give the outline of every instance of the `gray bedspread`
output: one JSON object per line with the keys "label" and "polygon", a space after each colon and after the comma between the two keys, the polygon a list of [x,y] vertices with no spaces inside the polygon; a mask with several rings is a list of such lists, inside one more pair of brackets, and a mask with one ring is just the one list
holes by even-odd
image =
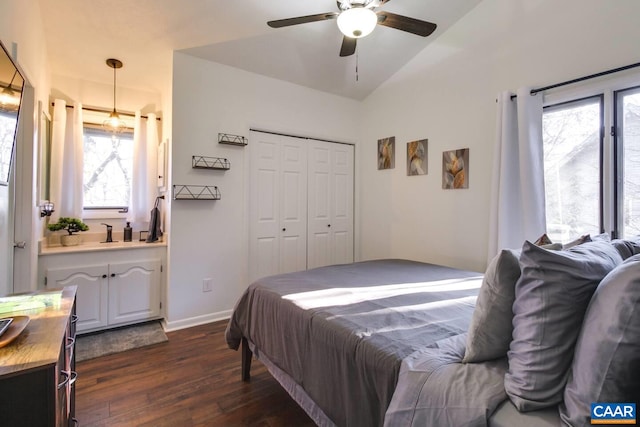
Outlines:
{"label": "gray bedspread", "polygon": [[[480,363],[461,363],[465,351],[466,333],[442,340],[433,346],[416,351],[402,362],[397,388],[386,414],[385,426],[444,427],[456,426],[463,427],[484,427],[488,425],[489,419],[499,405],[508,398],[504,389],[504,375],[508,366],[506,358]],[[515,422],[512,426],[522,426]]]}
{"label": "gray bedspread", "polygon": [[403,260],[380,260],[320,268],[261,279],[251,285],[237,303],[225,333],[229,348],[238,349],[243,335],[254,344],[257,358],[261,353],[298,383],[331,420],[338,426],[380,426],[395,389],[402,360],[422,349],[437,346],[439,341],[462,334],[467,331],[482,276],[476,273],[440,266]]}

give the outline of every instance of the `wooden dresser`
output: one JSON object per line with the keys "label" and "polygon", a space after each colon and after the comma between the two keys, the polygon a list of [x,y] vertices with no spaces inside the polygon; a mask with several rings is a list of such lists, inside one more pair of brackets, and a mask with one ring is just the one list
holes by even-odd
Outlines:
{"label": "wooden dresser", "polygon": [[75,411],[75,389],[74,384],[77,377],[75,370],[75,310],[76,286],[69,286],[62,289],[56,289],[40,292],[0,297],[0,317],[29,316],[30,320],[23,332],[11,343],[0,349],[0,424],[4,426],[27,426],[31,427],[48,426],[76,426]]}

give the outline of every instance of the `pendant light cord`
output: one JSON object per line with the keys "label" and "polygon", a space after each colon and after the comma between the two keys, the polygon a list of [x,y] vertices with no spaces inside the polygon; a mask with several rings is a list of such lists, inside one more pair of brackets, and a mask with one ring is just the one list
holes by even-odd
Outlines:
{"label": "pendant light cord", "polygon": [[114,114],[116,111],[116,68],[114,65],[113,70],[113,97],[114,101],[113,110]]}

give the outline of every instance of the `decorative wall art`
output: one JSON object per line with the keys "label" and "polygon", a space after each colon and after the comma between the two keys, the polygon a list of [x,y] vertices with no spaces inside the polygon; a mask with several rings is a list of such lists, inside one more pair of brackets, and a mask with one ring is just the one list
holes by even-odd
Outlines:
{"label": "decorative wall art", "polygon": [[378,170],[393,169],[395,166],[395,137],[389,137],[378,140]]}
{"label": "decorative wall art", "polygon": [[424,139],[422,140],[412,141],[407,143],[407,175],[410,176],[425,175],[428,173],[427,166],[427,146],[428,140]]}
{"label": "decorative wall art", "polygon": [[447,151],[443,152],[442,186],[443,189],[467,189],[469,186],[469,148],[462,149]]}

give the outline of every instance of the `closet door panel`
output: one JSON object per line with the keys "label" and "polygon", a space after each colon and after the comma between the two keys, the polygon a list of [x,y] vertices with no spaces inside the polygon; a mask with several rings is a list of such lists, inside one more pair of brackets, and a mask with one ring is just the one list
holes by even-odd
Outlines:
{"label": "closet door panel", "polygon": [[307,236],[306,232],[307,222],[307,154],[306,145],[297,138],[282,137],[281,153],[280,216],[280,273],[284,273],[306,269]]}
{"label": "closet door panel", "polygon": [[271,135],[265,134],[256,134],[251,149],[252,172],[250,194],[250,244],[249,248],[251,261],[249,265],[250,279],[252,281],[262,277],[279,273],[279,255],[280,221],[279,217],[280,203],[280,150],[279,141]]}
{"label": "closet door panel", "polygon": [[251,266],[252,273],[251,282],[259,278],[268,276],[278,274],[279,270],[279,248],[278,239],[273,237],[265,237],[256,239],[254,251],[251,258],[252,259]]}
{"label": "closet door panel", "polygon": [[309,173],[308,200],[309,204],[308,227],[308,268],[314,268],[331,264],[330,250],[331,244],[331,189],[332,185],[331,178],[331,144],[317,141],[309,141]]}
{"label": "closet door panel", "polygon": [[353,208],[354,178],[353,174],[354,168],[354,147],[350,145],[338,144],[332,144],[332,184],[331,193],[332,197],[331,202],[331,232],[333,233],[332,246],[330,250],[332,254],[332,263],[337,264],[348,263],[353,262]]}

